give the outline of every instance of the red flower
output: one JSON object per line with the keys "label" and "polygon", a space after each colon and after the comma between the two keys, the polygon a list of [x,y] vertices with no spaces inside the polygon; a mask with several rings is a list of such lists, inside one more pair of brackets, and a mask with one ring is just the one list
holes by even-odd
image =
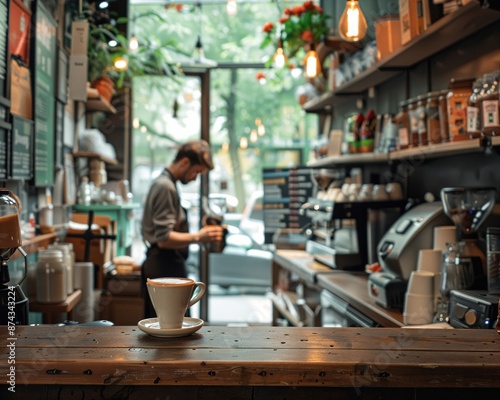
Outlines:
{"label": "red flower", "polygon": [[272,32],[274,28],[274,24],[271,22],[266,22],[263,26],[262,31],[266,33],[268,33]]}
{"label": "red flower", "polygon": [[180,12],[184,11],[183,10],[183,4],[176,4],[176,6],[175,6],[177,11]]}
{"label": "red flower", "polygon": [[291,70],[295,69],[295,64],[291,63],[289,63],[288,66],[289,69]]}
{"label": "red flower", "polygon": [[316,3],[315,5],[314,1],[305,1],[303,4],[305,11],[312,11],[316,9]]}
{"label": "red flower", "polygon": [[256,76],[256,80],[260,81],[261,79],[265,79],[266,77],[266,75],[262,72],[258,71],[260,72],[257,72]]}
{"label": "red flower", "polygon": [[314,42],[314,36],[312,31],[308,30],[306,31],[304,31],[301,35],[301,39],[307,42]]}
{"label": "red flower", "polygon": [[317,12],[321,14],[321,13],[325,12],[323,10],[323,8],[319,7],[321,6],[315,5],[315,8]]}
{"label": "red flower", "polygon": [[286,9],[285,7],[284,14],[285,15],[291,16],[294,15],[293,12],[293,10],[291,8],[287,7]]}
{"label": "red flower", "polygon": [[300,17],[305,11],[306,11],[303,5],[301,5],[293,7],[292,11],[293,15]]}
{"label": "red flower", "polygon": [[290,17],[287,14],[286,16],[282,16],[279,20],[278,22],[281,24],[283,24],[288,21]]}

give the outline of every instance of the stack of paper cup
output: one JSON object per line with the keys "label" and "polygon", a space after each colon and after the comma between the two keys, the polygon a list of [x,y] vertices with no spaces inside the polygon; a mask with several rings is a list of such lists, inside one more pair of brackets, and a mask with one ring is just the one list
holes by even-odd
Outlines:
{"label": "stack of paper cup", "polygon": [[412,271],[409,281],[405,299],[405,303],[403,315],[405,325],[422,325],[432,323],[434,312],[434,273],[427,271]]}
{"label": "stack of paper cup", "polygon": [[446,243],[453,243],[457,242],[457,230],[455,226],[435,226],[433,233],[433,249],[441,250],[442,254],[446,253],[447,248]]}
{"label": "stack of paper cup", "polygon": [[425,271],[433,273],[434,277],[434,308],[436,311],[438,300],[440,296],[440,288],[442,265],[442,259],[443,255],[441,250],[433,249],[421,249],[418,254],[417,271]]}
{"label": "stack of paper cup", "polygon": [[82,293],[81,300],[75,307],[73,311],[73,319],[81,323],[94,321],[94,266],[92,262],[75,262],[75,289],[81,289]]}

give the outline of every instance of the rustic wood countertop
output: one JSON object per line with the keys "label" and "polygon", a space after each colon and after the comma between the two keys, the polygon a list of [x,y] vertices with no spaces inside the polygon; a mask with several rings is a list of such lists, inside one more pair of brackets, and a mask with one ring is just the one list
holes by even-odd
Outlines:
{"label": "rustic wood countertop", "polygon": [[273,260],[275,265],[294,273],[306,282],[315,286],[318,290],[325,289],[338,296],[358,310],[360,312],[385,327],[400,327],[404,325],[402,313],[398,310],[392,309],[387,309],[375,302],[368,294],[368,275],[363,272],[359,272],[335,270],[314,260],[313,255],[301,250],[286,250],[280,249],[275,252]]}
{"label": "rustic wood countertop", "polygon": [[[494,330],[367,328],[331,328],[249,327],[227,327],[205,326],[192,335],[180,338],[158,338],[150,336],[134,326],[118,326],[106,327],[38,325],[1,328],[0,341],[3,345],[0,373],[5,378],[14,367],[16,385],[82,385],[223,386],[268,386],[417,388],[500,388],[500,335]],[[13,358],[16,363],[4,362]]]}

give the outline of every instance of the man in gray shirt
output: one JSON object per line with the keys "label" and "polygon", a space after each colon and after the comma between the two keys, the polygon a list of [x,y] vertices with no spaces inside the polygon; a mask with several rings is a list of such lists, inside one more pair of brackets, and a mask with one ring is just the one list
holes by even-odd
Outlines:
{"label": "man in gray shirt", "polygon": [[224,230],[222,226],[216,225],[206,225],[195,233],[189,233],[186,211],[182,208],[179,193],[176,186],[177,182],[186,184],[196,179],[198,175],[213,169],[212,153],[209,144],[203,140],[196,140],[181,145],[173,161],[151,185],[144,206],[142,225],[142,236],[148,247],[145,260],[142,266],[142,283],[145,306],[144,318],[157,317],[145,286],[147,278],[172,277],[187,277],[185,262],[188,254],[188,246],[193,243],[204,243],[221,242],[224,237]]}

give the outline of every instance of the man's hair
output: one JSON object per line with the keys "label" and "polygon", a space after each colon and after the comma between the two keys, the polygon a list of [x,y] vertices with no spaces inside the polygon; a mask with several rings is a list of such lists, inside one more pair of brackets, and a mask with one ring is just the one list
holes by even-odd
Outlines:
{"label": "man's hair", "polygon": [[188,158],[192,164],[197,165],[202,165],[206,167],[211,171],[214,167],[210,145],[204,140],[196,140],[188,142],[180,146],[174,160],[174,163],[179,161],[183,158]]}

